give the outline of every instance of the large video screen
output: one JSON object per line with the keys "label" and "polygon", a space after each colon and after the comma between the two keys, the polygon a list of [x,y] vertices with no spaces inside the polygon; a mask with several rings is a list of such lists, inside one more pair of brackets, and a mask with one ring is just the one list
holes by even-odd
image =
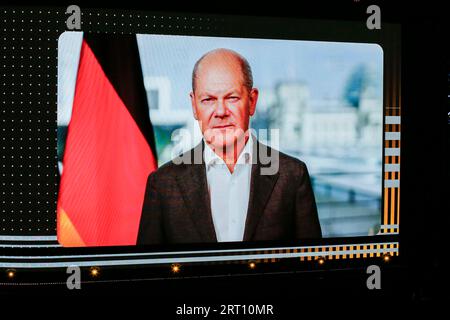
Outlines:
{"label": "large video screen", "polygon": [[383,50],[378,44],[364,43],[146,34],[126,35],[91,35],[80,32],[64,32],[58,41],[58,170],[61,178],[58,197],[57,220],[58,242],[64,246],[103,246],[262,241],[287,241],[300,244],[303,239],[369,236],[380,234],[383,203]]}

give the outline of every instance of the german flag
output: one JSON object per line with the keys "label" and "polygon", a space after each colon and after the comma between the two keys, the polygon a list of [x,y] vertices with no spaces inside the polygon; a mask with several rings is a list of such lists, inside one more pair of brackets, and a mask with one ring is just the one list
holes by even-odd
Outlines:
{"label": "german flag", "polygon": [[59,243],[67,247],[90,246],[111,246],[132,245],[136,243],[147,178],[157,167],[153,129],[149,117],[149,111],[142,73],[136,36],[98,35],[85,35],[82,43],[71,118],[68,129],[63,161],[63,170],[60,183],[57,207],[57,234]]}

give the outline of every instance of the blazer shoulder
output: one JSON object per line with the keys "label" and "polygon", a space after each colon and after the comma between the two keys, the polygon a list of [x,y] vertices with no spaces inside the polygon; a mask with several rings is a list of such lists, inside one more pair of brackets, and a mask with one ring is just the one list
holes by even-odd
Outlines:
{"label": "blazer shoulder", "polygon": [[304,177],[305,174],[308,175],[307,164],[306,166],[305,162],[299,159],[289,155],[280,152],[280,172],[284,172],[285,175],[294,176],[299,178]]}
{"label": "blazer shoulder", "polygon": [[155,171],[150,174],[155,180],[168,179],[174,178],[180,174],[185,170],[187,166],[192,165],[190,160],[192,155],[194,152],[195,148],[193,148],[165,163],[161,166]]}
{"label": "blazer shoulder", "polygon": [[[302,174],[307,171],[307,166],[305,162],[298,158],[289,155],[278,150],[268,146],[260,143],[260,147],[266,148],[268,149],[267,154],[274,156],[278,159],[274,161],[278,161],[280,173],[284,173],[289,175],[294,174]],[[278,155],[275,154],[278,153]]]}

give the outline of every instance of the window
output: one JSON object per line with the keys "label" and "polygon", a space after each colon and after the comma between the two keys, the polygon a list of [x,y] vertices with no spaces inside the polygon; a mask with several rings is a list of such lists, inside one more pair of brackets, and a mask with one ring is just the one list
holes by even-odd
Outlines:
{"label": "window", "polygon": [[159,91],[156,89],[151,89],[147,91],[149,106],[150,110],[158,110],[159,108]]}

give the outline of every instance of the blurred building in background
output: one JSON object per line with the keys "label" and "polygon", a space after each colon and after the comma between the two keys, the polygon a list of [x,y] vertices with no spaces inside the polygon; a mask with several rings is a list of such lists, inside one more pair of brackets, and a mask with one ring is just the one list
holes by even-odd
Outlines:
{"label": "blurred building in background", "polygon": [[324,236],[330,237],[345,234],[355,236],[375,234],[378,229],[381,206],[381,169],[382,125],[382,102],[376,88],[377,84],[364,66],[358,66],[350,75],[341,98],[332,98],[312,99],[308,84],[302,81],[279,82],[275,87],[270,104],[268,120],[270,128],[278,128],[280,132],[280,150],[303,160],[307,165],[311,175]]}
{"label": "blurred building in background", "polygon": [[309,90],[307,85],[301,82],[281,82],[275,87],[276,101],[272,113],[272,123],[271,127],[279,129],[281,138],[280,147],[285,150],[294,151],[294,152],[299,150],[300,142],[304,135],[305,115],[308,112],[310,99]]}

